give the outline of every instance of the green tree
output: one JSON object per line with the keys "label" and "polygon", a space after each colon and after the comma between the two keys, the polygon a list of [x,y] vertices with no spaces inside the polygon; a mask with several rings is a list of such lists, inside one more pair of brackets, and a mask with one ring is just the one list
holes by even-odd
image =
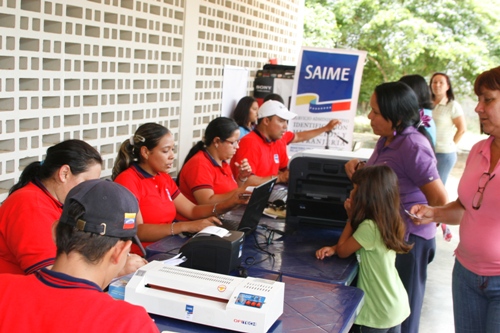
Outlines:
{"label": "green tree", "polygon": [[375,86],[382,82],[398,80],[404,74],[419,74],[428,78],[436,71],[445,72],[452,77],[454,89],[461,95],[471,95],[474,78],[482,71],[498,65],[500,58],[500,26],[496,22],[500,9],[498,0],[485,3],[480,0],[437,0],[433,1],[419,0],[306,0],[306,10],[304,30],[304,38],[306,46],[332,47],[364,50],[368,52],[364,70],[360,96],[360,102],[365,105]]}

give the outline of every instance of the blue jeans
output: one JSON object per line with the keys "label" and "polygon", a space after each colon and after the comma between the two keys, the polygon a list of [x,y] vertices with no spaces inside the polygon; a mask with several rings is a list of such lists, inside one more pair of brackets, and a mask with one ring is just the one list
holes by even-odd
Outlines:
{"label": "blue jeans", "polygon": [[390,328],[384,329],[370,328],[372,327],[363,326],[354,324],[349,332],[350,333],[400,333],[401,331],[401,325],[398,325]]}
{"label": "blue jeans", "polygon": [[495,333],[500,332],[500,276],[480,276],[473,273],[461,265],[457,259],[455,261],[452,278],[452,285],[455,331],[457,333]]}
{"label": "blue jeans", "polygon": [[438,172],[443,184],[446,184],[447,179],[450,173],[457,161],[457,154],[458,153],[455,152],[451,153],[436,153],[437,165]]}

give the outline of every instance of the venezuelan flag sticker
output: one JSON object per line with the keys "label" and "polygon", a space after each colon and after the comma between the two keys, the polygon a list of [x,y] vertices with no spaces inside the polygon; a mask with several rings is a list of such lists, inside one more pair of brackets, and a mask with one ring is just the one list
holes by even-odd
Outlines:
{"label": "venezuelan flag sticker", "polygon": [[123,229],[133,229],[135,226],[136,213],[125,213],[124,216],[124,222]]}

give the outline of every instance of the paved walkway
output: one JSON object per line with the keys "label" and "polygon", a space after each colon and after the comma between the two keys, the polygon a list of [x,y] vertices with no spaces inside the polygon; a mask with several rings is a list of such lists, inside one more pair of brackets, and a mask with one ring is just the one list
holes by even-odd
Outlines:
{"label": "paved walkway", "polygon": [[[450,242],[444,241],[440,227],[436,236],[437,249],[435,258],[428,268],[428,276],[420,324],[420,333],[434,333],[438,332],[449,333],[454,332],[453,312],[453,308],[451,288],[451,277],[454,260],[454,251],[458,244],[459,236],[458,238],[459,226],[450,226],[453,236]],[[458,185],[459,178],[454,175],[449,176],[446,187],[451,201],[456,199],[456,189]]]}

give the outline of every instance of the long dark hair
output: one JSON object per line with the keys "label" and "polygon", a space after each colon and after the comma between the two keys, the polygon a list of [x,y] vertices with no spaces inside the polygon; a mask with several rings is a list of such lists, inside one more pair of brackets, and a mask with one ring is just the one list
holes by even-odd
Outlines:
{"label": "long dark hair", "polygon": [[206,147],[210,146],[215,138],[219,137],[221,141],[224,141],[231,137],[238,128],[238,124],[232,119],[225,117],[219,117],[212,120],[207,126],[205,132],[203,141],[199,141],[191,148],[184,161],[183,166],[179,172],[176,181],[179,185],[182,169],[187,162],[197,153],[201,150],[206,150]]}
{"label": "long dark hair", "polygon": [[432,82],[435,76],[439,75],[444,76],[446,80],[449,87],[450,88],[446,91],[447,99],[448,97],[448,102],[452,101],[455,99],[452,86],[451,81],[448,75],[444,73],[440,72],[437,72],[432,75],[432,76],[429,83],[429,86],[431,90],[431,96],[433,101],[435,99],[435,95],[432,91]]}
{"label": "long dark hair", "polygon": [[400,196],[397,176],[390,167],[384,165],[368,166],[360,169],[355,172],[352,177],[352,182],[358,186],[351,203],[352,212],[351,221],[351,225],[355,231],[363,221],[367,219],[371,219],[377,224],[383,241],[387,248],[395,251],[399,253],[406,253],[413,247],[404,241],[405,231],[405,223],[401,217],[400,208]]}
{"label": "long dark hair", "polygon": [[414,75],[406,75],[401,77],[399,81],[407,84],[415,93],[417,97],[420,110],[421,109],[428,109],[432,110],[433,106],[431,96],[431,91],[424,77],[415,73]]}
{"label": "long dark hair", "polygon": [[250,109],[254,102],[256,102],[256,99],[250,96],[246,96],[242,98],[241,98],[237,104],[233,112],[233,118],[238,125],[247,128],[247,125],[249,121],[249,117]]}
{"label": "long dark hair", "polygon": [[50,178],[64,165],[68,165],[72,174],[77,175],[86,172],[89,168],[95,164],[102,164],[102,158],[97,150],[84,141],[74,139],[70,139],[59,143],[48,148],[43,162],[38,161],[30,163],[23,171],[20,176],[18,183],[11,187],[9,191],[9,195],[26,185],[37,178],[42,181]]}
{"label": "long dark hair", "polygon": [[402,82],[389,82],[378,85],[375,89],[376,98],[382,117],[392,122],[395,130],[398,134],[408,127],[411,126],[415,127],[419,132],[427,138],[432,148],[433,147],[432,140],[429,133],[425,130],[424,126],[420,126],[420,120],[419,105],[417,97],[414,91],[406,84]]}
{"label": "long dark hair", "polygon": [[166,135],[171,132],[165,127],[159,124],[153,123],[146,123],[138,127],[137,129],[132,137],[124,141],[120,147],[112,172],[112,179],[114,180],[119,174],[125,170],[135,161],[142,162],[140,150],[143,145],[149,150],[153,149],[158,145],[160,140]]}

